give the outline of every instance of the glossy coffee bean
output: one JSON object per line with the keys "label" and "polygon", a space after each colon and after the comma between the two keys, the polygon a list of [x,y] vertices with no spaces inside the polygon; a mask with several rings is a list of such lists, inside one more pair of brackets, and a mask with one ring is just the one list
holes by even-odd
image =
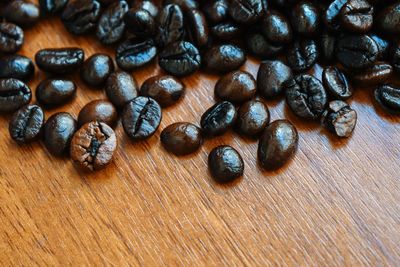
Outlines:
{"label": "glossy coffee bean", "polygon": [[213,24],[216,24],[221,22],[228,18],[229,14],[228,13],[229,1],[227,0],[217,0],[215,1],[211,1],[205,4],[203,11],[208,21]]}
{"label": "glossy coffee bean", "polygon": [[244,170],[244,163],[242,158],[240,154],[233,148],[229,146],[220,146],[213,149],[210,153],[208,159],[208,164],[210,172],[215,181],[219,183],[227,183],[232,182],[237,179],[243,176]]}
{"label": "glossy coffee bean", "polygon": [[52,49],[43,49],[38,51],[35,56],[35,60],[38,67],[42,70],[50,73],[57,74],[64,74],[71,73],[75,71],[80,68],[84,61],[84,51],[79,48],[56,48]]}
{"label": "glossy coffee bean", "polygon": [[214,46],[205,53],[204,58],[205,70],[216,73],[225,73],[236,70],[244,64],[246,60],[246,56],[243,50],[236,45],[229,44],[219,45]]}
{"label": "glossy coffee bean", "polygon": [[78,116],[78,124],[80,127],[85,124],[94,121],[102,122],[112,127],[116,125],[118,118],[118,114],[116,109],[111,102],[104,100],[94,100],[85,105],[81,110]]}
{"label": "glossy coffee bean", "polygon": [[47,14],[55,14],[61,12],[65,6],[67,4],[68,0],[39,0],[39,2],[40,8],[42,13]]}
{"label": "glossy coffee bean", "polygon": [[76,94],[77,87],[74,82],[70,80],[60,79],[46,79],[39,84],[36,90],[36,98],[39,103],[47,107],[55,107],[60,106],[68,102],[73,99]]}
{"label": "glossy coffee bean", "polygon": [[345,102],[340,100],[336,100],[329,103],[322,117],[322,122],[325,127],[334,134],[339,137],[350,137],[353,132],[357,122],[357,113]]}
{"label": "glossy coffee bean", "polygon": [[349,0],[342,8],[340,12],[341,25],[348,30],[352,32],[361,33],[365,33],[369,31],[372,27],[373,23],[374,7],[366,0]]}
{"label": "glossy coffee bean", "polygon": [[323,20],[328,29],[336,31],[340,29],[341,24],[340,17],[340,12],[343,7],[347,2],[349,0],[335,0],[330,3],[330,4],[326,10],[323,17]]}
{"label": "glossy coffee bean", "polygon": [[23,82],[19,80],[12,78],[6,79],[0,79],[0,113],[12,112],[16,110],[29,103],[32,97],[32,93],[30,88]]}
{"label": "glossy coffee bean", "polygon": [[115,43],[121,39],[123,35],[125,30],[125,26],[124,17],[129,9],[128,3],[125,1],[118,1],[113,3],[106,8],[100,17],[98,23],[97,22],[96,35],[100,42],[107,45]]}
{"label": "glossy coffee bean", "polygon": [[223,101],[216,104],[211,107],[202,115],[201,120],[201,127],[205,136],[216,136],[221,135],[228,131],[234,124],[236,120],[237,114],[236,110],[233,104],[227,101]]}
{"label": "glossy coffee bean", "polygon": [[243,104],[240,108],[239,107],[235,128],[239,133],[251,138],[255,138],[259,136],[264,130],[270,122],[270,113],[268,109],[264,103],[258,100],[251,100]]}
{"label": "glossy coffee bean", "polygon": [[315,41],[310,39],[304,39],[296,41],[288,50],[287,53],[287,60],[288,64],[294,72],[304,72],[308,70],[314,66],[319,56],[319,51],[317,45]]}
{"label": "glossy coffee bean", "polygon": [[311,2],[307,1],[302,1],[296,5],[292,11],[291,18],[291,24],[294,31],[301,35],[312,36],[318,33],[320,25],[320,12],[316,5]]}
{"label": "glossy coffee bean", "polygon": [[139,93],[143,96],[151,97],[159,103],[161,107],[167,107],[172,105],[179,101],[183,95],[185,90],[185,85],[181,81],[176,78],[172,76],[166,75],[160,75],[149,78],[142,85]]}
{"label": "glossy coffee bean", "polygon": [[35,70],[32,60],[24,56],[18,55],[8,55],[0,57],[0,78],[15,78],[21,80],[28,80],[32,78],[34,74]]}
{"label": "glossy coffee bean", "polygon": [[262,167],[268,170],[276,170],[282,167],[293,157],[296,152],[298,148],[298,140],[299,138],[298,133],[294,125],[288,121],[284,120],[278,120],[271,123],[265,130],[259,142],[258,151],[258,159]]}
{"label": "glossy coffee bean", "polygon": [[144,10],[148,12],[154,18],[156,18],[157,17],[159,13],[159,9],[157,4],[150,0],[144,0],[142,1],[133,1],[133,5],[132,3],[131,6],[134,10]]}
{"label": "glossy coffee bean", "polygon": [[70,143],[74,134],[77,130],[77,123],[75,119],[68,113],[64,112],[60,112],[53,115],[46,121],[44,128],[44,143],[48,151],[52,154],[56,156],[61,156],[65,154],[69,151]]}
{"label": "glossy coffee bean", "polygon": [[361,71],[362,72],[355,73],[353,74],[352,79],[353,81],[359,85],[364,86],[375,86],[383,84],[392,76],[393,71],[393,67],[389,64],[385,62],[377,62],[371,67]]}
{"label": "glossy coffee bean", "polygon": [[101,6],[99,2],[95,0],[70,0],[62,12],[61,19],[65,26],[67,30],[74,34],[83,34],[95,28],[98,20],[100,16],[101,12],[100,13]]}
{"label": "glossy coffee bean", "polygon": [[191,154],[195,152],[200,148],[203,143],[203,137],[202,139],[201,129],[192,123],[181,122],[179,123],[175,123],[170,125],[163,130],[161,134],[161,142],[166,150],[169,152],[179,156]]}
{"label": "glossy coffee bean", "polygon": [[320,58],[323,62],[328,63],[332,62],[335,58],[336,39],[337,39],[335,35],[327,31],[323,33],[322,33],[319,39],[319,44]]}
{"label": "glossy coffee bean", "polygon": [[312,76],[305,74],[301,74],[288,81],[284,83],[284,85],[286,92],[286,99],[289,106],[294,113],[299,116],[303,118],[312,119],[318,119],[324,110],[327,103],[327,94],[322,84],[319,80]]}
{"label": "glossy coffee bean", "polygon": [[0,25],[0,52],[7,53],[14,53],[20,50],[24,42],[24,33],[22,29],[18,26],[12,23],[5,22],[1,22]]}
{"label": "glossy coffee bean", "polygon": [[188,22],[188,31],[190,38],[197,47],[202,47],[206,45],[207,45],[209,37],[209,31],[208,24],[204,15],[200,10],[196,9],[191,9],[185,12],[186,19]]}
{"label": "glossy coffee bean", "polygon": [[184,16],[182,10],[179,6],[174,4],[170,4],[165,6],[160,13],[158,20],[158,26],[159,24],[158,32],[156,38],[157,42],[160,47],[164,47],[175,42],[180,41],[183,39],[185,31],[184,28]]}
{"label": "glossy coffee bean", "polygon": [[97,87],[103,85],[114,70],[114,65],[113,61],[109,55],[103,54],[97,53],[99,54],[94,54],[87,59],[84,63],[81,72],[81,78],[86,84],[90,86]]}
{"label": "glossy coffee bean", "polygon": [[400,114],[400,88],[394,86],[388,85],[382,85],[377,88],[374,93],[375,99],[380,106],[386,111],[389,113],[394,114]]}
{"label": "glossy coffee bean", "polygon": [[111,74],[107,80],[105,88],[106,93],[108,98],[113,104],[113,105],[119,109],[121,109],[128,103],[136,97],[137,97],[137,93],[138,87],[136,82],[133,77],[129,74],[122,71],[118,71]]}
{"label": "glossy coffee bean", "polygon": [[259,20],[264,15],[264,11],[263,7],[262,0],[231,0],[229,6],[228,11],[231,17],[237,22],[241,24],[250,24],[255,22]]}
{"label": "glossy coffee bean", "polygon": [[19,144],[23,144],[31,142],[38,139],[40,135],[42,128],[44,124],[45,116],[43,110],[39,106],[35,105],[26,105],[17,111],[12,117],[9,123],[9,131],[11,138]]}
{"label": "glossy coffee bean", "polygon": [[2,14],[7,21],[14,23],[20,26],[31,26],[39,21],[40,15],[40,11],[38,6],[34,4],[27,1],[19,0],[15,0],[9,2],[4,8]]}
{"label": "glossy coffee bean", "polygon": [[347,99],[351,97],[353,93],[353,89],[344,73],[337,68],[338,67],[331,66],[330,67],[326,67],[323,71],[322,78],[323,84],[328,94],[334,98],[335,99],[339,99],[343,100]]}
{"label": "glossy coffee bean", "polygon": [[290,23],[286,17],[278,11],[270,9],[264,17],[261,22],[262,27],[262,31],[266,38],[271,42],[277,44],[286,44],[291,42],[293,37],[293,32]]}
{"label": "glossy coffee bean", "polygon": [[378,54],[377,59],[380,60],[384,60],[389,59],[390,51],[390,45],[389,41],[375,34],[371,34],[370,37],[376,42],[378,49]]}
{"label": "glossy coffee bean", "polygon": [[122,114],[122,122],[125,133],[133,140],[140,140],[145,139],[151,137],[155,133],[159,126],[162,118],[162,113],[160,105],[152,98],[148,97],[139,96],[127,104]]}
{"label": "glossy coffee bean", "polygon": [[257,88],[256,81],[250,73],[243,71],[235,71],[225,75],[219,79],[215,86],[215,95],[222,100],[226,100],[235,103],[240,103],[244,102],[253,98],[256,92]]}
{"label": "glossy coffee bean", "polygon": [[382,10],[378,13],[376,19],[376,23],[377,27],[385,33],[393,34],[397,34],[400,33],[400,2],[396,2],[393,4],[388,6]]}
{"label": "glossy coffee bean", "polygon": [[292,78],[293,76],[291,69],[281,61],[277,60],[269,60],[261,63],[258,71],[257,78],[257,89],[260,94],[264,97],[268,99],[269,98],[273,98],[279,96],[283,91],[283,83]]}
{"label": "glossy coffee bean", "polygon": [[200,54],[198,50],[195,46],[188,42],[180,42],[174,43],[164,48],[158,56],[159,60],[159,64],[162,69],[167,72],[173,75],[178,76],[187,76],[193,73],[198,70],[201,64],[201,58]]}
{"label": "glossy coffee bean", "polygon": [[215,25],[211,27],[211,32],[214,37],[220,40],[227,41],[229,41],[239,37],[242,33],[242,29],[239,24],[236,23],[231,21],[226,21]]}
{"label": "glossy coffee bean", "polygon": [[152,37],[155,33],[157,28],[157,24],[155,18],[147,11],[142,9],[136,10],[138,9],[131,8],[126,14],[124,18],[127,30],[137,37]]}
{"label": "glossy coffee bean", "polygon": [[256,32],[252,32],[247,35],[245,39],[246,45],[247,48],[249,53],[261,59],[267,59],[272,58],[276,56],[283,50],[283,46],[273,44],[265,38],[263,34]]}
{"label": "glossy coffee bean", "polygon": [[116,56],[116,61],[119,67],[124,70],[130,71],[145,65],[149,63],[156,57],[157,53],[157,49],[153,40],[144,38],[130,38],[119,45],[117,49]]}

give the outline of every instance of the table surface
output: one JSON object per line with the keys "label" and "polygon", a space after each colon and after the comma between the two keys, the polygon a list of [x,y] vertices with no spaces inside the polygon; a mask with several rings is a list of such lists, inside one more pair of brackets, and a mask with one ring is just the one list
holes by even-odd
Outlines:
{"label": "table surface", "polygon": [[[200,73],[184,79],[187,89],[184,99],[174,106],[164,110],[161,127],[153,137],[143,142],[132,142],[125,135],[120,124],[116,130],[119,143],[113,163],[105,170],[91,174],[76,168],[68,158],[56,158],[50,155],[40,142],[20,147],[10,139],[8,132],[8,116],[0,116],[0,265],[113,265],[117,266],[136,265],[152,266],[185,265],[239,266],[244,265],[347,265],[400,266],[400,119],[386,114],[372,103],[372,90],[360,87],[350,102],[359,115],[357,127],[351,139],[337,139],[313,122],[306,123],[294,117],[282,101],[267,101],[273,120],[287,118],[295,124],[300,133],[299,150],[290,165],[277,172],[262,171],[256,161],[257,142],[245,139],[232,132],[207,141],[198,153],[185,157],[174,157],[163,150],[159,140],[161,129],[174,122],[183,121],[199,123],[200,115],[215,102],[213,88],[218,77]],[[57,19],[49,19],[26,31],[26,43],[20,53],[33,58],[36,51],[43,48],[75,46],[83,47],[88,56],[96,52],[114,53],[102,46],[92,37],[75,37],[67,33]],[[207,168],[207,156],[214,146],[228,144],[238,149],[245,160],[245,176],[234,185],[222,186],[213,182]],[[81,108],[91,100],[105,98],[104,91],[87,88],[76,75],[75,80],[79,88],[76,99],[71,103],[58,109],[46,111],[47,117],[56,112],[67,111],[76,116]],[[140,85],[147,78],[161,72],[155,63],[132,73]],[[249,61],[243,68],[255,75],[259,66],[256,61]],[[33,91],[46,74],[38,71],[35,80],[30,83]]]}

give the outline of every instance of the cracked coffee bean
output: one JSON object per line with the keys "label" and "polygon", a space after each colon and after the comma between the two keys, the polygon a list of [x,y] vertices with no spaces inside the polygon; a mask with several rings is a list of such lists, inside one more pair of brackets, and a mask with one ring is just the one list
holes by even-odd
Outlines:
{"label": "cracked coffee bean", "polygon": [[85,124],[94,121],[102,122],[112,127],[116,125],[118,118],[118,114],[116,109],[111,102],[104,100],[95,100],[90,102],[83,107],[79,113],[78,118],[78,124],[80,127]]}
{"label": "cracked coffee bean", "polygon": [[314,66],[319,56],[319,53],[317,45],[315,41],[310,39],[303,39],[297,41],[291,46],[287,52],[287,60],[288,64],[294,72],[304,72],[308,70]]}
{"label": "cracked coffee bean", "polygon": [[210,153],[208,159],[208,164],[210,172],[212,176],[217,183],[227,183],[232,182],[237,179],[243,176],[244,170],[244,162],[240,154],[233,148],[229,146],[220,146],[213,149]]}
{"label": "cracked coffee bean", "polygon": [[119,67],[124,70],[130,71],[143,66],[151,62],[157,55],[157,49],[152,39],[130,38],[119,45],[116,52],[116,61]]}
{"label": "cracked coffee bean", "polygon": [[184,28],[184,18],[182,10],[178,5],[172,4],[164,6],[158,18],[158,26],[159,24],[158,32],[156,38],[157,42],[160,47],[164,47],[175,42],[183,40],[184,34],[185,33]]}
{"label": "cracked coffee bean", "polygon": [[68,0],[39,0],[39,3],[42,13],[47,14],[55,14],[61,12],[65,6],[67,4]]}
{"label": "cracked coffee bean", "polygon": [[235,45],[229,44],[222,45],[218,45],[214,46],[205,53],[204,58],[205,70],[216,73],[226,73],[235,70],[239,68],[244,64],[246,60],[246,56],[243,50],[239,47]]}
{"label": "cracked coffee bean", "polygon": [[374,93],[375,99],[380,106],[386,111],[389,113],[394,114],[400,114],[400,88],[389,85],[382,85],[377,88]]}
{"label": "cracked coffee bean", "polygon": [[113,104],[113,105],[119,109],[122,109],[126,104],[132,100],[137,97],[138,93],[137,94],[138,86],[134,78],[129,74],[125,72],[121,71],[117,71],[112,73],[107,80],[105,88],[106,93],[108,98]]}
{"label": "cracked coffee bean", "polygon": [[0,78],[13,78],[26,81],[31,79],[34,76],[35,68],[32,60],[24,56],[18,55],[8,55],[0,57]]}
{"label": "cracked coffee bean", "polygon": [[340,71],[337,67],[331,66],[330,67],[326,67],[323,71],[322,78],[323,84],[325,88],[327,91],[327,93],[335,99],[339,99],[343,100],[347,99],[351,97],[353,93],[353,89],[344,73]]}
{"label": "cracked coffee bean", "polygon": [[360,33],[364,33],[369,31],[372,27],[373,23],[373,19],[374,10],[373,6],[370,5],[368,1],[364,0],[349,0],[342,8],[340,12],[341,25],[348,30],[352,32]]}
{"label": "cracked coffee bean", "polygon": [[98,87],[105,84],[108,78],[114,70],[114,63],[110,56],[106,54],[102,54],[98,53],[93,55],[86,60],[83,65],[81,73],[81,77],[84,82],[89,86]]}
{"label": "cracked coffee bean", "polygon": [[101,13],[101,6],[99,2],[95,0],[70,0],[62,12],[61,19],[65,26],[68,31],[74,34],[83,34],[95,28]]}
{"label": "cracked coffee bean", "polygon": [[246,136],[250,138],[255,138],[259,136],[267,126],[270,121],[270,114],[268,109],[264,103],[258,100],[251,100],[243,104],[240,108],[239,107],[235,128],[239,133]]}
{"label": "cracked coffee bean", "polygon": [[15,53],[20,50],[24,42],[24,33],[22,29],[18,26],[12,23],[5,22],[1,22],[0,25],[0,52],[7,53]]}
{"label": "cracked coffee bean", "polygon": [[256,82],[254,78],[250,73],[243,71],[235,71],[225,75],[219,79],[215,86],[215,92],[216,96],[223,100],[229,101],[235,103],[242,103],[254,97],[256,93],[257,87]]}
{"label": "cracked coffee bean", "polygon": [[336,136],[341,137],[350,137],[353,132],[357,122],[357,113],[345,102],[340,100],[336,100],[330,102],[327,107],[327,108],[322,116],[322,122],[325,127],[331,132],[335,134]]}
{"label": "cracked coffee bean", "polygon": [[202,139],[201,129],[195,125],[191,123],[183,122],[178,122],[170,125],[163,130],[161,134],[161,142],[167,151],[176,155],[181,156],[191,154],[195,152],[200,148],[203,143],[203,137]]}
{"label": "cracked coffee bean", "polygon": [[228,11],[231,17],[237,22],[241,24],[250,24],[255,22],[259,20],[264,14],[264,10],[262,0],[231,0],[229,4]]}
{"label": "cracked coffee bean", "polygon": [[353,73],[352,80],[356,83],[361,86],[375,86],[383,84],[392,76],[393,71],[393,67],[389,64],[385,62],[378,62],[373,65],[373,66],[362,71],[357,73]]}
{"label": "cracked coffee bean", "polygon": [[42,70],[50,73],[57,74],[68,74],[74,72],[80,68],[84,61],[84,51],[79,48],[55,48],[53,49],[43,49],[38,51],[35,56],[35,60],[38,67]]}
{"label": "cracked coffee bean", "polygon": [[74,98],[76,94],[77,88],[74,82],[70,80],[62,79],[46,79],[39,84],[36,90],[36,98],[40,104],[48,108],[60,106],[68,102]]}
{"label": "cracked coffee bean", "polygon": [[125,26],[124,17],[129,9],[128,3],[125,1],[117,1],[106,8],[100,17],[97,24],[96,35],[98,39],[102,43],[108,45],[118,42],[123,36],[125,30]]}
{"label": "cracked coffee bean", "polygon": [[282,94],[283,90],[282,84],[293,77],[292,70],[286,65],[281,61],[277,60],[271,61],[273,60],[268,60],[261,63],[258,71],[257,78],[257,89],[260,94],[267,99],[276,97]]}
{"label": "cracked coffee bean", "polygon": [[9,123],[9,132],[12,139],[18,143],[21,144],[29,143],[38,139],[41,133],[42,128],[44,124],[45,116],[43,110],[39,106],[35,105],[26,105],[17,111],[12,117]]}
{"label": "cracked coffee bean", "polygon": [[218,136],[223,134],[229,130],[234,124],[236,120],[237,114],[236,109],[233,104],[227,101],[223,101],[215,104],[211,107],[202,115],[201,120],[201,127],[204,135],[209,137]]}
{"label": "cracked coffee bean", "polygon": [[18,0],[14,0],[9,2],[2,10],[2,14],[7,21],[14,23],[20,26],[31,26],[39,21],[40,15],[40,11],[38,6],[34,4],[27,1]]}
{"label": "cracked coffee bean", "polygon": [[12,112],[18,109],[27,104],[31,101],[32,95],[31,89],[23,82],[17,79],[11,78],[6,79],[0,79],[0,113],[5,113]]}

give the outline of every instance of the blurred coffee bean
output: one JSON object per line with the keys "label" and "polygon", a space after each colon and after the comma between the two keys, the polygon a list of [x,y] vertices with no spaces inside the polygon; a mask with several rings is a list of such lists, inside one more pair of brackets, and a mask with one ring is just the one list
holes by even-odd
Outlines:
{"label": "blurred coffee bean", "polygon": [[24,33],[22,29],[18,26],[12,23],[5,22],[1,22],[0,25],[0,52],[7,53],[14,53],[20,50],[24,42]]}
{"label": "blurred coffee bean", "polygon": [[29,80],[33,77],[35,70],[34,64],[33,64],[32,60],[24,56],[18,55],[8,55],[0,57],[0,78],[15,78],[21,80],[25,80],[23,81]]}

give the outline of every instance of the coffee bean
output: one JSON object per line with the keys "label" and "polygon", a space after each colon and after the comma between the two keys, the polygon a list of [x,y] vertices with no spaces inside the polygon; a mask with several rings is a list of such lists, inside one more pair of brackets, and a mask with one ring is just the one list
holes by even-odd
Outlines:
{"label": "coffee bean", "polygon": [[315,41],[310,39],[303,39],[297,41],[291,46],[287,52],[287,60],[288,64],[292,69],[293,71],[298,72],[304,72],[308,70],[314,66],[319,56],[319,53],[317,45]]}
{"label": "coffee bean", "polygon": [[77,130],[77,123],[75,119],[68,113],[64,112],[60,112],[53,115],[46,121],[44,128],[44,143],[46,147],[50,153],[56,156],[61,156],[67,153],[69,150],[71,140],[74,134]]}
{"label": "coffee bean", "polygon": [[397,2],[393,4],[384,8],[384,9],[379,12],[376,18],[376,23],[377,27],[385,33],[392,34],[396,34],[400,33],[400,3],[398,2]]}
{"label": "coffee bean", "polygon": [[305,74],[301,74],[291,79],[284,83],[286,94],[287,103],[295,114],[301,117],[309,119],[318,119],[324,110],[327,103],[327,95],[325,90],[322,84],[319,80],[312,76]]}
{"label": "coffee bean", "polygon": [[35,60],[38,67],[42,70],[50,73],[59,74],[64,74],[71,73],[77,70],[83,64],[84,60],[84,51],[79,48],[57,48],[53,49],[43,49],[37,52],[35,56]]}
{"label": "coffee bean", "polygon": [[220,78],[216,84],[215,88],[215,92],[216,96],[220,98],[221,100],[225,100],[236,103],[241,103],[251,99],[255,96],[257,88],[256,81],[250,73],[243,71],[236,71],[229,73]]}
{"label": "coffee bean", "polygon": [[0,113],[12,112],[18,109],[27,104],[31,101],[32,96],[31,89],[23,82],[19,80],[12,78],[6,79],[0,79]]}
{"label": "coffee bean", "polygon": [[301,35],[309,36],[310,37],[314,35],[319,31],[320,23],[320,15],[319,17],[320,12],[317,7],[311,2],[306,1],[302,1],[296,5],[292,11],[291,20],[291,24],[294,30]]}
{"label": "coffee bean", "polygon": [[327,31],[323,33],[322,33],[319,40],[319,45],[320,57],[324,62],[328,63],[332,62],[335,58],[336,39],[335,35]]}
{"label": "coffee bean", "polygon": [[264,11],[262,1],[260,0],[231,0],[229,6],[228,11],[231,17],[237,22],[243,24],[250,24],[255,22],[259,20],[264,15]]}
{"label": "coffee bean", "polygon": [[132,1],[135,3],[131,4],[131,5],[134,10],[144,10],[148,12],[154,18],[156,18],[158,16],[159,12],[158,4],[157,6],[155,2],[154,4],[153,1],[149,0],[144,0],[142,1]]}
{"label": "coffee bean", "polygon": [[13,78],[21,80],[28,80],[32,78],[34,74],[35,70],[32,60],[24,56],[18,55],[8,55],[0,57],[0,78]]}
{"label": "coffee bean", "polygon": [[38,6],[32,3],[25,1],[19,0],[15,0],[9,2],[4,8],[2,14],[7,21],[14,23],[20,26],[31,26],[39,21],[40,16],[40,12]]}
{"label": "coffee bean", "polygon": [[12,23],[5,22],[1,22],[0,25],[0,52],[7,53],[14,53],[20,50],[24,42],[24,33],[22,29],[18,26]]}
{"label": "coffee bean", "polygon": [[113,61],[109,55],[103,54],[97,53],[99,54],[94,54],[85,61],[82,68],[81,75],[82,80],[89,86],[97,87],[105,84],[108,78],[114,70],[114,65]]}
{"label": "coffee bean", "polygon": [[259,142],[258,151],[258,158],[260,163],[262,167],[268,170],[276,170],[282,167],[293,157],[296,152],[298,148],[298,133],[294,125],[288,121],[284,120],[278,120],[271,123],[265,130]]}
{"label": "coffee bean", "polygon": [[200,148],[203,143],[203,139],[201,133],[201,129],[192,123],[181,122],[179,123],[175,123],[170,125],[163,130],[161,134],[161,142],[166,150],[178,156],[191,154],[195,152]]}
{"label": "coffee bean", "polygon": [[185,31],[184,30],[184,18],[183,13],[181,9],[178,5],[172,4],[164,6],[158,18],[158,26],[159,24],[158,32],[156,38],[157,42],[160,47],[164,47],[175,42],[180,41],[183,39]]}
{"label": "coffee bean", "polygon": [[353,81],[359,85],[364,86],[375,86],[383,84],[390,78],[393,72],[393,69],[391,65],[385,62],[377,62],[371,67],[360,72],[356,73],[353,74],[352,79]]}
{"label": "coffee bean", "polygon": [[230,21],[225,21],[227,22],[222,22],[213,26],[211,30],[212,35],[216,38],[225,41],[229,41],[239,37],[242,33],[242,29],[239,25],[234,22]]}
{"label": "coffee bean", "polygon": [[147,97],[139,96],[127,104],[122,114],[122,122],[125,132],[128,136],[134,140],[139,140],[148,138],[154,134],[158,128],[160,124],[162,117],[162,113],[161,108],[157,102],[153,98]]}
{"label": "coffee bean", "polygon": [[23,144],[31,142],[39,138],[43,126],[45,118],[43,110],[39,106],[35,105],[26,105],[17,111],[12,117],[9,124],[9,131],[11,138],[19,144]]}
{"label": "coffee bean", "polygon": [[83,34],[95,28],[98,20],[100,16],[100,12],[101,6],[99,2],[95,0],[70,0],[64,9],[62,13],[61,18],[67,30],[74,34]]}
{"label": "coffee bean", "polygon": [[223,101],[216,104],[211,107],[202,115],[201,120],[201,127],[205,136],[216,136],[221,135],[228,131],[234,124],[236,120],[237,114],[236,110],[233,104],[227,101]]}
{"label": "coffee bean", "polygon": [[339,137],[347,137],[351,136],[352,132],[353,132],[357,122],[357,113],[345,102],[340,100],[336,100],[329,103],[322,117],[322,122],[327,129]]}
{"label": "coffee bean", "polygon": [[204,13],[209,22],[213,24],[216,24],[221,22],[228,18],[229,14],[228,13],[228,8],[229,4],[228,0],[217,0],[215,1],[207,2],[204,7],[203,10]]}
{"label": "coffee bean", "polygon": [[348,81],[347,77],[336,67],[330,66],[331,67],[326,67],[323,72],[322,77],[323,84],[329,95],[330,95],[335,99],[339,99],[343,100],[347,99],[351,97],[353,93],[353,91],[352,87]]}
{"label": "coffee bean", "polygon": [[157,53],[157,49],[152,39],[134,38],[130,38],[119,45],[117,49],[116,56],[116,61],[119,67],[124,70],[130,71],[145,65],[152,61],[156,57]]}
{"label": "coffee bean", "polygon": [[42,13],[49,14],[55,14],[61,12],[65,6],[67,4],[68,0],[39,0],[39,3]]}
{"label": "coffee bean", "polygon": [[123,35],[125,30],[125,26],[124,17],[129,9],[128,3],[125,1],[117,1],[106,8],[100,17],[97,24],[96,35],[98,39],[102,43],[107,45],[115,43],[121,39]]}
{"label": "coffee bean", "polygon": [[222,73],[226,73],[237,69],[243,65],[246,60],[246,56],[243,50],[236,45],[228,44],[218,45],[214,46],[205,53],[204,57],[205,69],[211,72]]}
{"label": "coffee bean", "polygon": [[81,110],[78,116],[78,124],[80,127],[87,123],[95,121],[101,122],[113,127],[116,125],[118,118],[118,114],[116,109],[111,102],[104,100],[94,100],[85,105]]}
{"label": "coffee bean", "polygon": [[200,10],[196,9],[191,9],[185,12],[185,13],[189,28],[188,32],[190,36],[190,38],[197,47],[202,47],[206,45],[207,45],[209,37],[209,30],[207,22],[204,15]]}
{"label": "coffee bean", "polygon": [[274,57],[278,55],[283,49],[283,46],[270,43],[261,33],[254,32],[250,32],[246,37],[245,40],[248,51],[248,52],[261,59],[265,59]]}
{"label": "coffee bean", "polygon": [[237,119],[235,128],[239,133],[251,138],[258,137],[263,131],[269,123],[270,119],[270,114],[268,108],[264,104],[264,103],[258,100],[250,100],[241,106],[238,111]]}
{"label": "coffee bean", "polygon": [[134,36],[139,37],[152,37],[155,33],[157,28],[157,24],[154,17],[147,11],[142,9],[137,10],[132,8],[126,14],[124,18],[125,24],[127,25],[126,27]]}
{"label": "coffee bean", "polygon": [[167,75],[160,75],[149,78],[142,85],[139,93],[143,96],[147,96],[152,98],[158,102],[162,107],[166,107],[170,106],[174,104],[183,96],[185,89],[185,85],[175,77]]}
{"label": "coffee bean", "polygon": [[159,55],[159,64],[162,69],[167,72],[176,76],[186,76],[191,74],[198,70],[200,66],[201,62],[201,57],[198,50],[195,46],[188,42],[180,42],[174,43],[166,47]]}
{"label": "coffee bean", "polygon": [[229,146],[220,146],[213,149],[210,153],[208,158],[208,162],[209,170],[216,182],[221,183],[228,183],[233,181],[243,176],[244,170],[244,163],[242,158],[240,154],[233,148]]}
{"label": "coffee bean", "polygon": [[388,41],[382,38],[382,37],[375,34],[371,34],[370,37],[376,42],[378,49],[378,54],[377,59],[384,60],[389,58],[390,50],[390,45]]}
{"label": "coffee bean", "polygon": [[342,8],[347,2],[349,0],[333,0],[326,10],[324,16],[323,15],[323,20],[328,29],[336,31],[339,30],[341,25],[340,20],[340,12]]}
{"label": "coffee bean", "polygon": [[389,85],[382,85],[377,88],[374,93],[375,99],[380,106],[386,111],[392,114],[400,114],[400,88]]}
{"label": "coffee bean", "polygon": [[288,80],[292,78],[293,76],[291,69],[281,61],[277,60],[272,61],[268,60],[261,63],[258,71],[257,80],[257,87],[258,91],[263,97],[267,98],[273,98],[280,95],[283,91],[283,83]]}
{"label": "coffee bean", "polygon": [[345,3],[340,12],[341,23],[343,27],[350,31],[360,33],[365,33],[369,31],[372,27],[373,23],[373,18],[374,8],[370,5],[368,1],[364,0],[350,0]]}
{"label": "coffee bean", "polygon": [[36,90],[36,98],[39,103],[47,107],[55,107],[60,106],[68,102],[73,99],[76,94],[76,90],[77,90],[76,86],[74,82],[70,80],[60,79],[46,79],[39,84]]}
{"label": "coffee bean", "polygon": [[109,99],[118,109],[122,109],[125,105],[136,97],[137,97],[137,91],[138,87],[136,82],[133,77],[129,74],[122,71],[118,71],[111,74],[107,80],[105,88],[106,93]]}
{"label": "coffee bean", "polygon": [[286,44],[291,42],[293,37],[292,27],[291,27],[290,23],[286,17],[278,11],[270,9],[261,21],[262,31],[266,38],[271,42],[277,44]]}

